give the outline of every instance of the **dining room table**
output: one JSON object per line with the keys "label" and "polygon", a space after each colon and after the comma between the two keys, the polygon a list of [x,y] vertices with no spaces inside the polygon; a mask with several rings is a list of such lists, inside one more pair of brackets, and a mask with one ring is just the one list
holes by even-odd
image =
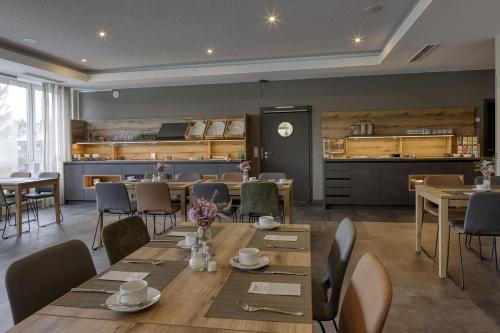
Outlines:
{"label": "dining room table", "polygon": [[[466,208],[471,197],[475,192],[474,185],[453,186],[455,187],[443,186],[416,185],[416,213],[415,217],[416,235],[416,253],[421,252],[423,215],[424,200],[427,200],[437,205],[438,209],[438,245],[437,252],[438,274],[440,278],[446,278],[447,257],[448,235],[448,215],[450,207],[461,208]],[[491,186],[489,191],[500,192],[500,186]]]}
{"label": "dining room table", "polygon": [[[197,229],[196,225],[184,222],[175,227],[170,234],[163,235],[162,239],[175,241],[162,243],[157,240],[147,244],[98,275],[98,277],[113,270],[150,273],[145,280],[160,291],[161,295],[157,303],[148,308],[132,313],[118,312],[107,308],[105,303],[110,294],[71,291],[40,310],[12,328],[8,332],[55,332],[64,331],[79,332],[100,331],[139,332],[243,332],[302,333],[313,332],[312,317],[310,229],[307,224],[281,225],[272,231],[258,230],[250,223],[215,223],[211,226],[217,230],[212,237],[210,245],[216,254],[217,270],[213,272],[192,270],[189,266],[190,250],[181,249],[175,244],[183,230]],[[250,272],[236,268],[231,263],[241,248],[260,244],[268,235],[294,237],[298,242],[271,241],[274,247],[260,246],[260,256],[268,260],[267,266]],[[251,293],[251,287],[256,282],[270,284],[277,283],[298,286],[300,291],[297,295],[287,295],[280,293]],[[79,287],[108,288],[119,289],[120,281],[104,281],[94,277]],[[270,307],[296,313],[292,315],[271,311],[248,311],[241,303],[256,307]],[[149,260],[160,260],[160,264],[152,264]],[[128,259],[140,263],[127,263]]]}
{"label": "dining room table", "polygon": [[[294,183],[293,179],[289,179],[285,182],[276,182],[278,189],[278,194],[283,201],[284,219],[286,224],[293,224],[293,197]],[[230,197],[235,198],[240,198],[241,194],[241,187],[244,182],[226,181],[214,179],[209,179],[204,182],[212,182],[223,183],[227,185]],[[270,182],[268,181],[256,181],[259,182]]]}
{"label": "dining room table", "polygon": [[16,215],[16,232],[17,236],[22,235],[22,211],[23,193],[30,190],[32,188],[47,186],[53,186],[54,198],[54,205],[55,221],[57,224],[61,224],[60,195],[60,191],[59,178],[25,178],[10,177],[6,178],[0,178],[0,184],[4,190],[15,191]]}

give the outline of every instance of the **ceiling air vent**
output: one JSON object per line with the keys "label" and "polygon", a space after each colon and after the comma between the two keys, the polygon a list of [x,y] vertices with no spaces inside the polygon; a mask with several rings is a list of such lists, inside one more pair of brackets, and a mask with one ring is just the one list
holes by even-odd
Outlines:
{"label": "ceiling air vent", "polygon": [[410,63],[412,63],[421,61],[432,52],[440,45],[438,44],[427,44],[418,51],[412,58],[407,61]]}
{"label": "ceiling air vent", "polygon": [[22,74],[22,75],[39,79],[43,81],[46,81],[55,83],[59,83],[60,84],[65,82],[63,81],[62,81],[41,75],[36,74],[27,72],[25,73]]}

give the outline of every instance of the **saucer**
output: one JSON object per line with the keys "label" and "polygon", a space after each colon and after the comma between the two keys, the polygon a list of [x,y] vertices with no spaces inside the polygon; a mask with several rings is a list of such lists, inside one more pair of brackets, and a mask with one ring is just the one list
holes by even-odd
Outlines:
{"label": "saucer", "polygon": [[106,306],[110,309],[114,311],[121,312],[136,312],[148,308],[153,305],[159,300],[161,296],[161,292],[154,288],[148,287],[148,300],[145,302],[135,306],[130,306],[119,304],[118,300],[119,296],[119,292],[112,295],[106,300]]}
{"label": "saucer", "polygon": [[491,190],[488,188],[481,188],[475,187],[474,186],[473,191],[478,192],[487,192]]}
{"label": "saucer", "polygon": [[280,226],[280,223],[276,222],[273,222],[273,224],[265,227],[260,225],[259,222],[255,222],[251,225],[257,229],[260,230],[271,230],[276,228]]}
{"label": "saucer", "polygon": [[268,258],[264,256],[259,256],[258,258],[258,262],[256,265],[252,266],[247,266],[243,265],[236,261],[234,260],[238,260],[238,256],[234,256],[236,257],[232,257],[229,261],[230,265],[236,268],[243,270],[253,270],[261,268],[269,264],[269,258]]}
{"label": "saucer", "polygon": [[190,250],[192,247],[191,245],[187,245],[184,238],[183,240],[182,238],[182,240],[178,242],[176,246],[182,249]]}

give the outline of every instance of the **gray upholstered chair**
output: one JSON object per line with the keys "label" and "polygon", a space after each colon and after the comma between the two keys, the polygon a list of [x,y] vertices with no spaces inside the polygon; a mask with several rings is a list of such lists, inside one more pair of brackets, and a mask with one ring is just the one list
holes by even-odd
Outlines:
{"label": "gray upholstered chair", "polygon": [[[9,177],[12,178],[31,178],[31,172],[17,171],[16,172],[12,172]],[[15,192],[13,191],[4,191],[5,195],[7,198],[11,198],[15,197]]]}
{"label": "gray upholstered chair", "polygon": [[312,291],[313,289],[313,319],[318,321],[323,332],[325,331],[322,321],[332,321],[338,331],[335,319],[338,313],[339,307],[340,296],[345,273],[349,262],[356,238],[356,230],[354,225],[350,219],[345,218],[339,226],[336,232],[334,240],[331,246],[326,267],[326,277],[322,279],[313,278]]}
{"label": "gray upholstered chair", "polygon": [[[462,289],[464,288],[464,276],[462,256],[461,245],[461,235],[476,236],[493,236],[493,251],[492,256],[494,256],[496,269],[498,270],[496,243],[496,236],[500,236],[500,225],[499,221],[500,211],[500,193],[494,192],[477,193],[472,195],[468,205],[465,220],[449,220],[449,235],[452,227],[457,231],[458,238],[461,280],[460,285],[448,272],[448,264],[447,269],[448,276]],[[447,258],[449,259],[450,237],[449,237]]]}
{"label": "gray upholstered chair", "polygon": [[340,311],[339,320],[339,333],[381,333],[383,329],[392,301],[393,290],[389,275],[379,259],[371,253],[366,253],[359,260],[353,273],[344,297]]}
{"label": "gray upholstered chair", "polygon": [[202,199],[211,200],[211,199],[215,192],[217,192],[214,198],[214,203],[221,209],[221,213],[228,216],[232,216],[234,222],[236,219],[236,207],[232,205],[228,206],[232,201],[229,195],[229,192],[226,184],[222,183],[201,183],[193,185],[192,192],[194,198],[198,198]]}
{"label": "gray upholstered chair", "polygon": [[[23,197],[31,207],[32,211],[34,212],[38,227],[45,227],[49,225],[56,223],[54,222],[43,225],[40,225],[39,221],[39,217],[38,200],[55,197],[53,185],[46,185],[48,186],[37,187],[34,192],[30,192],[23,195]],[[60,173],[56,172],[41,172],[37,178],[60,178]],[[61,212],[61,220],[63,219],[62,210]]]}
{"label": "gray upholstered chair", "polygon": [[180,209],[180,205],[172,203],[168,185],[164,182],[154,182],[150,183],[138,183],[136,186],[137,212],[144,215],[147,227],[147,219],[148,215],[153,215],[153,237],[157,236],[156,227],[156,216],[163,216],[163,233],[166,230],[165,225],[166,216],[169,216],[172,228],[176,223],[176,214]]}
{"label": "gray upholstered chair", "polygon": [[112,223],[103,228],[102,233],[102,238],[105,250],[109,261],[111,265],[116,263],[145,245],[150,241],[150,237],[147,228],[142,219],[138,216],[131,216]]}
{"label": "gray upholstered chair", "polygon": [[79,285],[97,274],[87,246],[81,240],[71,240],[34,253],[11,264],[6,272],[5,279],[6,289],[15,325],[23,320]]}
{"label": "gray upholstered chair", "polygon": [[[500,185],[500,176],[490,176],[490,181],[491,185],[497,186]],[[476,176],[474,180],[474,184],[477,185],[483,184],[483,176]]]}
{"label": "gray upholstered chair", "polygon": [[[9,238],[14,237],[17,235],[15,234],[6,237],[5,234],[6,230],[8,226],[12,226],[10,222],[11,220],[11,213],[10,209],[15,203],[16,202],[12,199],[7,197],[6,196],[3,189],[0,184],[0,210],[5,208],[5,216],[2,216],[4,223],[4,227],[2,230],[2,239],[6,239]],[[28,224],[29,226],[29,221]]]}
{"label": "gray upholstered chair", "polygon": [[240,172],[224,172],[221,177],[222,181],[233,182],[243,182],[243,174]]}
{"label": "gray upholstered chair", "polygon": [[280,179],[285,179],[287,178],[286,173],[278,172],[262,172],[264,173],[260,173],[258,179],[261,180],[270,180],[277,181]]}
{"label": "gray upholstered chair", "polygon": [[174,179],[177,181],[192,181],[201,180],[203,179],[202,174],[198,173],[178,173],[180,174],[175,174]]}
{"label": "gray upholstered chair", "polygon": [[241,187],[241,205],[239,209],[240,221],[243,221],[243,216],[248,216],[250,222],[257,217],[265,215],[278,216],[283,223],[283,215],[281,214],[278,190],[276,183],[243,183]]}
{"label": "gray upholstered chair", "polygon": [[[97,183],[95,187],[97,204],[98,219],[92,245],[92,249],[95,250],[102,247],[102,240],[101,235],[103,227],[103,222],[104,214],[118,215],[119,220],[122,215],[132,215],[136,213],[137,209],[137,203],[135,199],[129,199],[128,193],[126,187],[123,183]],[[96,243],[97,234],[99,234],[100,239],[98,247]]]}

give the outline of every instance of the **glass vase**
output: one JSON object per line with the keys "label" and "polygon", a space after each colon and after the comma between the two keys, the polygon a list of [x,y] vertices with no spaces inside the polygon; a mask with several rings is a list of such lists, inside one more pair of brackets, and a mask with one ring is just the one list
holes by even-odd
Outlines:
{"label": "glass vase", "polygon": [[491,182],[490,175],[483,175],[483,184],[486,188],[490,189]]}
{"label": "glass vase", "polygon": [[243,174],[243,182],[248,182],[249,178],[249,174],[248,171],[244,171]]}
{"label": "glass vase", "polygon": [[198,230],[198,236],[200,239],[201,243],[203,243],[209,245],[211,242],[211,231],[210,227],[206,228],[199,227]]}

